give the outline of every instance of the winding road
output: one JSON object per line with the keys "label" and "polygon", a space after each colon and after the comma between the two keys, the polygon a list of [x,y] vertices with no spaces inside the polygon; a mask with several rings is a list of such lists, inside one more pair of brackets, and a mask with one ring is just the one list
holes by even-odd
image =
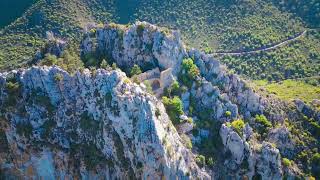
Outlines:
{"label": "winding road", "polygon": [[253,50],[247,51],[242,51],[224,52],[219,52],[211,53],[211,55],[223,55],[221,56],[228,55],[238,55],[255,54],[264,51],[269,51],[285,45],[291,42],[292,41],[294,41],[305,35],[307,32],[307,30],[304,31],[299,33],[294,36],[289,38],[286,40],[272,45],[268,47],[261,47]]}

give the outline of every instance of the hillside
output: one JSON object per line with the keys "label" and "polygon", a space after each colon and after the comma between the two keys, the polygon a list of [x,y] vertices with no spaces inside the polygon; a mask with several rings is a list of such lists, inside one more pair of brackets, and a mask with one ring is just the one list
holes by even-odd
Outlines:
{"label": "hillside", "polygon": [[16,19],[23,15],[24,12],[34,3],[35,3],[35,0],[23,0],[25,1],[17,0],[2,0],[0,3],[0,16],[2,17],[0,21],[0,28],[2,28],[7,25],[8,25]]}

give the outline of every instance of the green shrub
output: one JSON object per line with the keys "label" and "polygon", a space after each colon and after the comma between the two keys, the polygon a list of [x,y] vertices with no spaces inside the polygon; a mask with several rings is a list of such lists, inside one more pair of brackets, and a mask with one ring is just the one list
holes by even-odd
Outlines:
{"label": "green shrub", "polygon": [[136,64],[131,68],[130,73],[131,78],[132,76],[141,74],[142,72],[141,68],[137,65]]}
{"label": "green shrub", "polygon": [[242,135],[242,131],[244,127],[245,124],[243,120],[241,119],[240,119],[233,121],[231,124],[232,128],[240,135]]}
{"label": "green shrub", "polygon": [[172,95],[176,96],[180,94],[180,86],[178,81],[174,81],[171,85],[171,91]]}
{"label": "green shrub", "polygon": [[316,180],[316,178],[312,176],[307,177],[310,178],[307,180]]}
{"label": "green shrub", "polygon": [[291,165],[291,161],[290,160],[286,158],[282,158],[282,162],[285,167],[290,167]]}
{"label": "green shrub", "polygon": [[193,123],[193,120],[190,116],[187,120],[188,123],[191,124]]}
{"label": "green shrub", "polygon": [[205,166],[206,164],[205,156],[201,155],[198,155],[195,160],[196,160],[196,163],[201,167]]}
{"label": "green shrub", "polygon": [[58,75],[57,73],[54,77],[55,81],[59,82],[63,80],[63,75],[58,73]]}
{"label": "green shrub", "polygon": [[182,83],[188,87],[191,87],[193,82],[200,74],[200,72],[197,66],[196,66],[191,58],[188,58],[183,60],[182,65],[181,73],[179,74],[179,78],[182,82]]}
{"label": "green shrub", "polygon": [[142,83],[146,86],[146,91],[151,94],[153,94],[152,86],[151,85],[150,81],[146,80]]}
{"label": "green shrub", "polygon": [[162,99],[162,101],[166,108],[166,110],[170,118],[174,125],[180,123],[180,115],[184,114],[183,113],[183,106],[182,102],[179,97],[176,96],[173,98],[172,99],[165,96]]}
{"label": "green shrub", "polygon": [[105,59],[103,59],[100,65],[100,68],[105,69],[108,67],[109,67],[109,65]]}
{"label": "green shrub", "polygon": [[213,167],[214,163],[214,161],[212,157],[208,158],[207,159],[206,163],[209,167]]}
{"label": "green shrub", "polygon": [[272,127],[272,123],[263,115],[256,115],[255,118],[255,122],[259,124],[258,128],[257,129],[260,134],[265,134],[268,130],[268,129]]}
{"label": "green shrub", "polygon": [[115,70],[118,68],[116,63],[112,63],[112,69]]}
{"label": "green shrub", "polygon": [[231,116],[231,112],[230,111],[226,111],[225,114],[226,117],[230,117]]}
{"label": "green shrub", "polygon": [[44,58],[40,61],[40,65],[44,65],[49,66],[56,65],[58,61],[58,58],[54,55],[50,54],[46,54]]}
{"label": "green shrub", "polygon": [[173,81],[171,85],[168,87],[164,89],[164,96],[172,97],[173,96],[179,96],[181,93],[180,85],[178,81]]}
{"label": "green shrub", "polygon": [[265,127],[268,127],[266,128],[271,127],[272,127],[272,123],[263,115],[256,115],[255,117],[255,121],[259,123]]}
{"label": "green shrub", "polygon": [[20,91],[20,86],[18,82],[7,82],[6,87],[9,94],[10,95],[18,95]]}

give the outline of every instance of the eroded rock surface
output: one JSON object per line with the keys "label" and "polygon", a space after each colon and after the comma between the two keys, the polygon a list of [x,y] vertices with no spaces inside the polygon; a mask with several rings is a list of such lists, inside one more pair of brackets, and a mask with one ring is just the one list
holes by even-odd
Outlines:
{"label": "eroded rock surface", "polygon": [[[18,170],[20,177],[41,177],[46,179],[79,177],[91,179],[96,178],[105,178],[109,179],[130,177],[160,179],[164,177],[168,179],[177,178],[182,179],[190,177],[196,177],[207,178],[206,174],[199,169],[194,160],[192,153],[184,147],[179,136],[168,117],[162,104],[154,97],[143,91],[139,86],[127,81],[125,74],[118,70],[114,71],[100,70],[93,72],[86,70],[79,72],[72,76],[57,67],[34,67],[26,70],[21,70],[0,75],[0,97],[1,107],[6,111],[2,115],[8,125],[5,129],[5,133],[10,145],[6,153],[1,156],[1,168],[5,168],[7,175]],[[19,86],[16,97],[10,97],[12,92],[6,86],[8,82],[14,82]],[[6,155],[14,158],[7,161],[2,160]],[[8,98],[15,98],[15,104],[8,102]],[[159,111],[160,115],[156,115],[154,111]]]}

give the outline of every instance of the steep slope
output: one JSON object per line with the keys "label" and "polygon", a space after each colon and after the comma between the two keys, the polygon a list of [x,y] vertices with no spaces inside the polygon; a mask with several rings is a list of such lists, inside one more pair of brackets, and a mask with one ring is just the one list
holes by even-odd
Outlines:
{"label": "steep slope", "polygon": [[188,176],[206,178],[205,174],[198,168],[190,151],[185,148],[179,136],[170,121],[161,102],[154,97],[144,92],[140,86],[130,83],[123,72],[117,71],[98,70],[94,72],[85,70],[72,76],[66,72],[56,67],[35,67],[29,69],[10,72],[5,74],[1,74],[1,108],[3,113],[1,119],[2,129],[8,141],[7,147],[1,153],[1,168],[5,176],[25,177],[62,178],[80,177],[93,178],[123,178],[128,177],[160,179],[162,177],[168,179],[176,177],[180,179]]}
{"label": "steep slope", "polygon": [[[304,104],[299,109],[292,103],[283,102],[269,95],[265,96],[259,94],[238,76],[229,72],[227,68],[212,56],[195,49],[187,50],[183,44],[178,32],[154,26],[145,22],[138,22],[130,27],[112,24],[101,26],[92,27],[91,31],[84,37],[81,47],[83,56],[94,55],[98,66],[103,58],[110,63],[114,62],[128,73],[136,65],[140,66],[144,73],[137,76],[138,82],[148,81],[152,84],[153,91],[157,96],[180,97],[182,101],[184,114],[193,119],[193,123],[180,116],[178,122],[174,116],[169,116],[182,136],[185,134],[190,137],[198,153],[205,155],[207,159],[212,158],[216,160],[212,173],[212,177],[224,178],[229,176],[236,177],[271,177],[276,180],[286,176],[293,177],[307,176],[303,171],[309,172],[306,167],[310,166],[301,160],[300,154],[305,152],[310,159],[313,151],[311,147],[319,147],[317,130],[318,132],[319,112]],[[282,158],[291,160],[291,166],[284,165]],[[180,87],[177,92],[173,91],[175,80]],[[297,133],[296,128],[300,130],[304,135]],[[166,112],[171,112],[170,105]],[[304,127],[300,127],[300,123],[304,123]],[[84,63],[90,62],[85,58]],[[303,146],[301,141],[306,142]],[[195,67],[189,63],[194,63]],[[312,172],[317,171],[313,168]]]}

